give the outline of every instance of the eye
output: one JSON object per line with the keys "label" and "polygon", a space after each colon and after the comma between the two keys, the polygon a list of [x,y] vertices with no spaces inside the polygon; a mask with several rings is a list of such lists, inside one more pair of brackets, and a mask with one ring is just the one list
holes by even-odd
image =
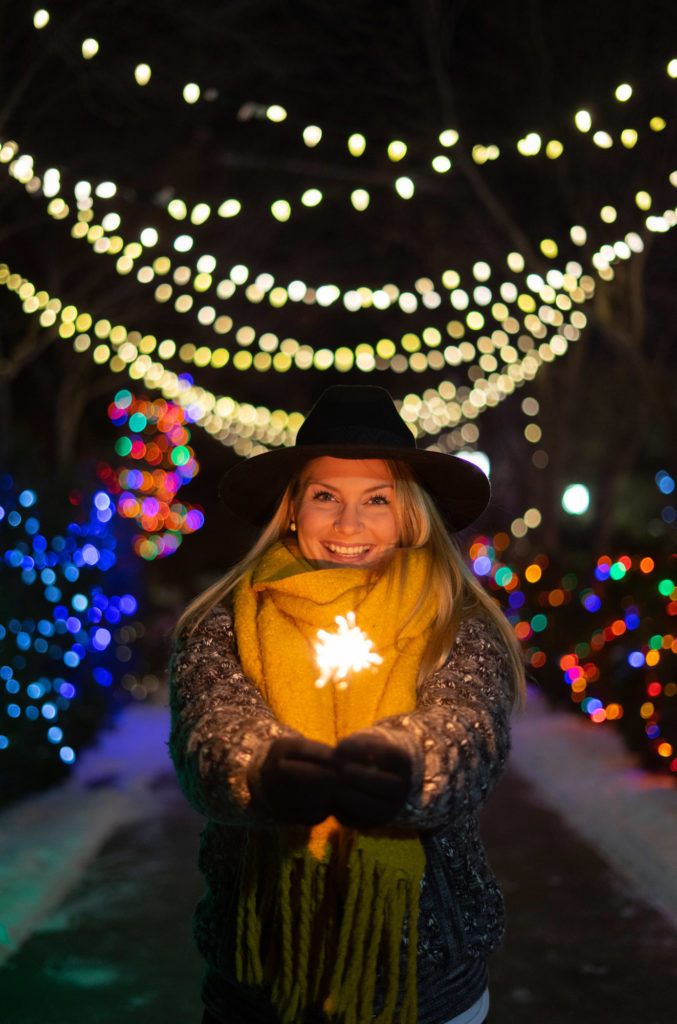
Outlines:
{"label": "eye", "polygon": [[388,495],[384,493],[376,494],[371,496],[368,501],[369,504],[378,505],[390,505],[390,499]]}
{"label": "eye", "polygon": [[335,500],[334,495],[330,492],[326,490],[316,490],[312,495],[313,500],[316,500],[322,502],[330,502]]}

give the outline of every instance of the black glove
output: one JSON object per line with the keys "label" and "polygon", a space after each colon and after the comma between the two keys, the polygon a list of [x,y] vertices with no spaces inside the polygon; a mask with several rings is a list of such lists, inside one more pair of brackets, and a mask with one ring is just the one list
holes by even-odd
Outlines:
{"label": "black glove", "polygon": [[412,765],[409,755],[394,741],[365,732],[356,732],[339,742],[336,749],[339,778],[334,801],[334,814],[342,824],[355,828],[378,827],[390,823],[403,806],[410,791],[412,775]]}
{"label": "black glove", "polygon": [[313,825],[322,821],[332,813],[337,780],[335,749],[323,743],[299,737],[282,737],[273,741],[261,768],[259,778],[259,789],[269,812],[283,825]]}

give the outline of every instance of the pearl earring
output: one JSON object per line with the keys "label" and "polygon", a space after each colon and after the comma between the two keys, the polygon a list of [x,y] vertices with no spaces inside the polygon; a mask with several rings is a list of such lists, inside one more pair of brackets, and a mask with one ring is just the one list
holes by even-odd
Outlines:
{"label": "pearl earring", "polygon": [[291,521],[290,526],[290,531],[292,532],[296,532],[296,523],[293,521]]}

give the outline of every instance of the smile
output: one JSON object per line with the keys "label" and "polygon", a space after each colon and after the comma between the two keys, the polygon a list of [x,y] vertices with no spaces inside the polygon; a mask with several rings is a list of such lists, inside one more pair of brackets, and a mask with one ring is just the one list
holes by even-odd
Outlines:
{"label": "smile", "polygon": [[324,545],[331,553],[341,557],[352,558],[361,556],[371,551],[372,545],[342,545],[332,542],[328,542]]}

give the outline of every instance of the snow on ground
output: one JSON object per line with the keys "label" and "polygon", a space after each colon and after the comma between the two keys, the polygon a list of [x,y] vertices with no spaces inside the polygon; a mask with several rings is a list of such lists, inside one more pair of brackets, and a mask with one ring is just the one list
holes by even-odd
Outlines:
{"label": "snow on ground", "polygon": [[[168,710],[155,705],[136,705],[127,709],[114,728],[102,733],[98,746],[84,753],[67,783],[21,801],[0,813],[0,963],[11,955],[48,913],[58,906],[78,879],[84,865],[118,827],[153,812],[152,781],[173,770],[167,752]],[[561,813],[647,899],[677,926],[677,791],[670,780],[640,771],[612,728],[591,725],[583,716],[549,711],[539,696],[532,693],[527,710],[514,718],[511,766],[532,785],[543,802]]]}
{"label": "snow on ground", "polygon": [[14,952],[42,919],[60,903],[78,879],[83,867],[117,828],[153,811],[153,800],[149,785],[159,774],[173,771],[166,746],[168,731],[168,713],[165,708],[136,704],[127,709],[114,728],[102,732],[97,746],[83,753],[68,781],[54,788],[31,796],[0,812],[0,964]]}
{"label": "snow on ground", "polygon": [[634,886],[638,893],[657,908],[677,927],[677,790],[674,779],[640,770],[636,760],[627,750],[619,733],[608,725],[595,725],[582,714],[550,711],[540,695],[532,693],[526,712],[513,719],[513,747],[510,764],[517,772],[530,782],[543,802],[557,811],[606,857],[608,862]]}

